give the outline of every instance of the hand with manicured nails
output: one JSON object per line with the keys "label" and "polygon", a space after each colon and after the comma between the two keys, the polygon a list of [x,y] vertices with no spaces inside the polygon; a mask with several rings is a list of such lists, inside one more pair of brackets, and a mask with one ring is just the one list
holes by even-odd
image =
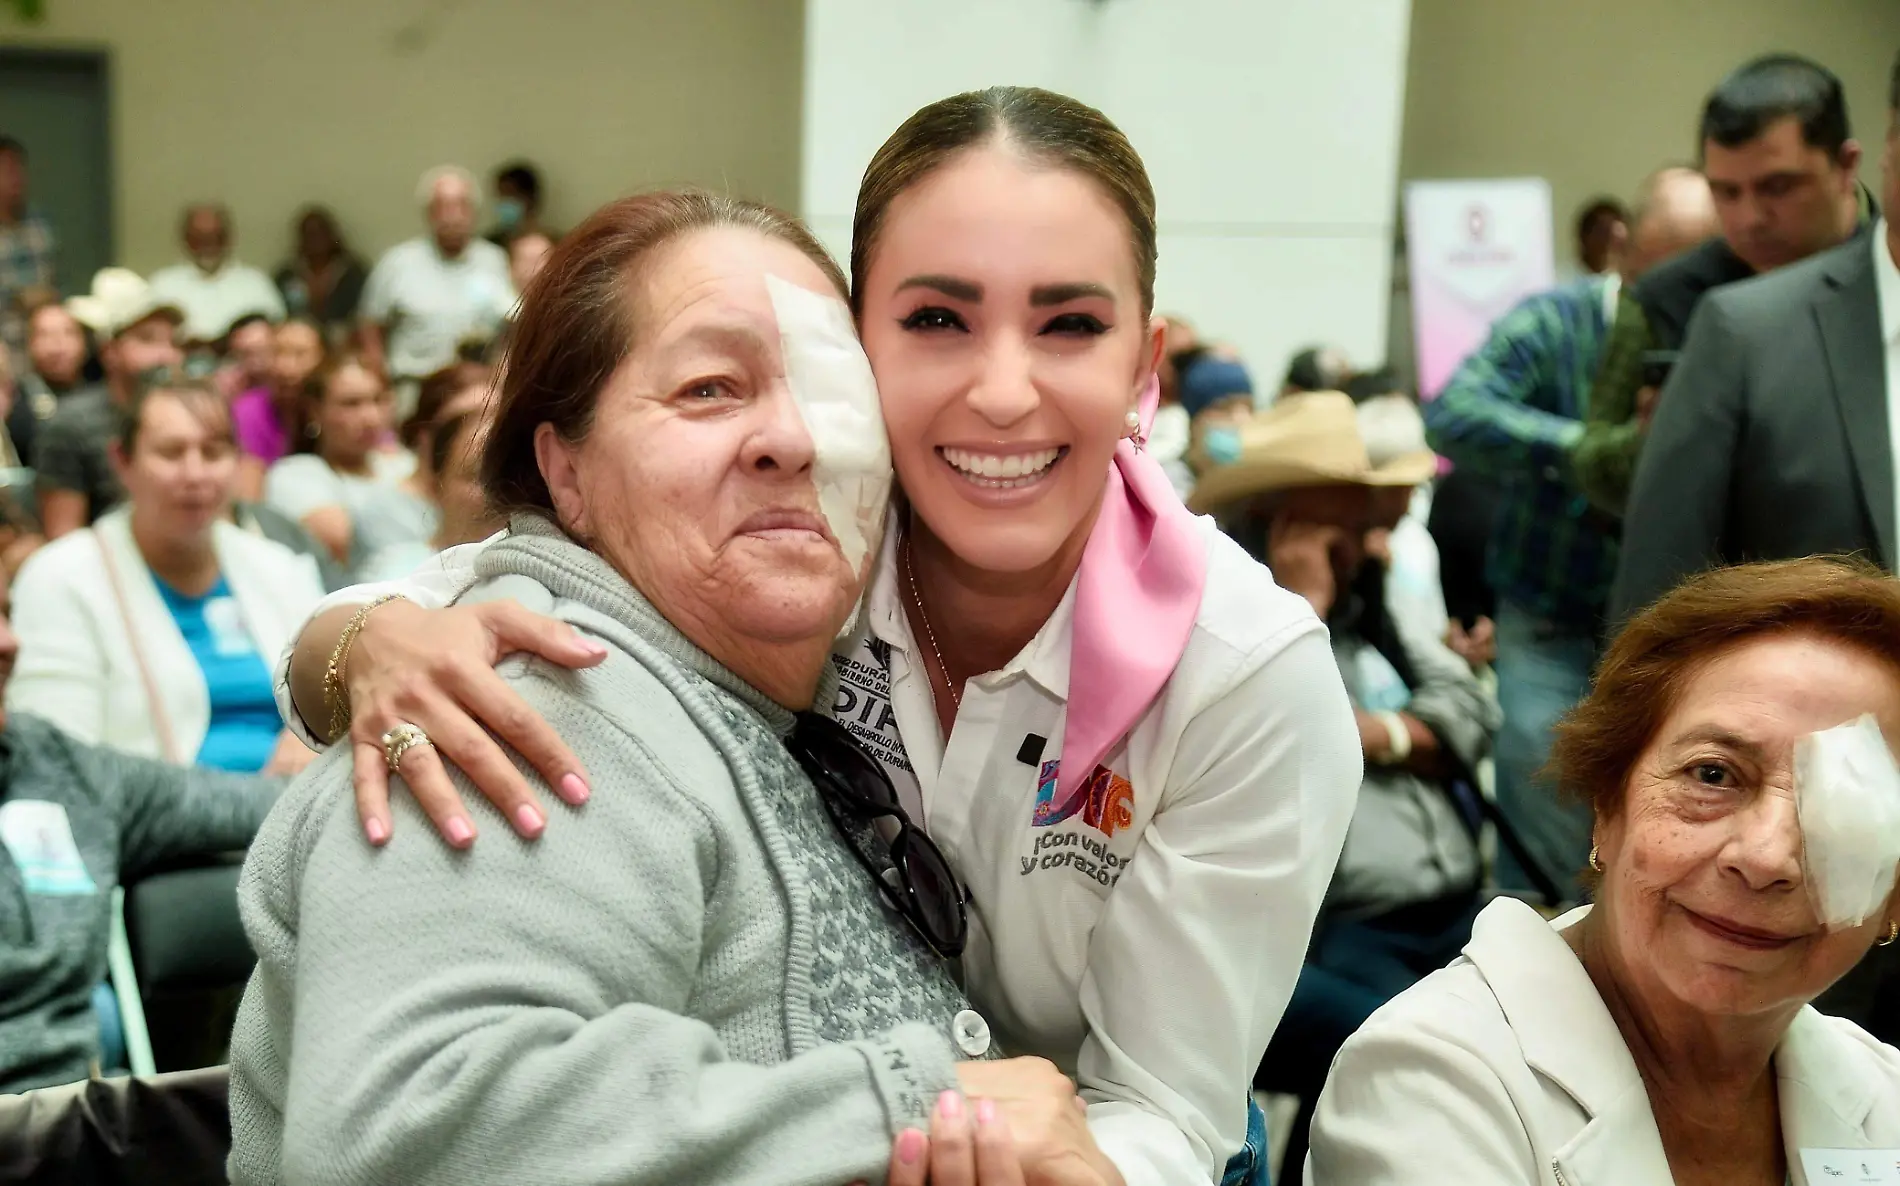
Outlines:
{"label": "hand with manicured nails", "polygon": [[1087,1123],[1086,1103],[1076,1094],[1076,1084],[1045,1058],[1021,1057],[1007,1060],[959,1063],[958,1076],[965,1097],[991,1102],[1008,1125],[1027,1186],[1124,1186],[1120,1173],[1097,1146]]}
{"label": "hand with manicured nails", "polygon": [[349,740],[353,750],[356,802],[366,834],[374,845],[385,843],[390,835],[388,776],[382,736],[399,722],[413,723],[425,732],[433,745],[408,749],[401,762],[403,780],[443,837],[458,849],[474,842],[476,829],[443,767],[443,757],[455,762],[523,837],[533,839],[544,830],[546,817],[501,742],[520,752],[562,800],[577,807],[590,796],[586,772],[554,730],[509,687],[493,668],[507,654],[527,651],[566,668],[585,668],[601,662],[608,652],[602,644],[582,637],[564,622],[532,613],[510,600],[429,610],[395,599],[369,613],[349,652],[344,675],[353,711]]}
{"label": "hand with manicured nails", "polygon": [[887,1182],[889,1186],[1032,1186],[1034,1179],[1026,1179],[1005,1116],[992,1100],[966,1099],[956,1092],[944,1092],[933,1111],[929,1136],[915,1129],[904,1130],[894,1144]]}

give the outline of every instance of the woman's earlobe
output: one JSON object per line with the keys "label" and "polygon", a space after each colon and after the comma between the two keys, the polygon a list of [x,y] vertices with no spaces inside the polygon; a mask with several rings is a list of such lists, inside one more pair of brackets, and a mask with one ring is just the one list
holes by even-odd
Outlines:
{"label": "woman's earlobe", "polygon": [[578,487],[578,477],[572,454],[573,446],[561,438],[553,425],[544,422],[535,429],[534,444],[537,464],[547,488],[558,524],[573,537],[584,540],[589,535],[585,511],[585,504]]}

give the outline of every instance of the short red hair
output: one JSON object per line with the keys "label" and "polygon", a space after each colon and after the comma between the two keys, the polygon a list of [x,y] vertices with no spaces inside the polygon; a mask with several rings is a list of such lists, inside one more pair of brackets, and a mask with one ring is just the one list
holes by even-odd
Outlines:
{"label": "short red hair", "polygon": [[1557,727],[1548,769],[1562,790],[1590,804],[1599,819],[1619,814],[1630,772],[1678,702],[1684,685],[1702,665],[1741,642],[1767,635],[1804,631],[1858,647],[1900,673],[1900,581],[1858,557],[1813,557],[1716,569],[1691,578],[1629,621],[1617,635],[1599,665],[1589,694]]}

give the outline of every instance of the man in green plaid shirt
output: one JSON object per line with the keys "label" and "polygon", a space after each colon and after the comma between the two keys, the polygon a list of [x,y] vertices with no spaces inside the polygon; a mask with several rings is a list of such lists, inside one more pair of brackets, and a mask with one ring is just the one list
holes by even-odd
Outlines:
{"label": "man in green plaid shirt", "polygon": [[16,300],[21,291],[36,286],[53,286],[55,279],[56,240],[50,223],[26,205],[26,155],[24,147],[11,137],[0,136],[0,341],[16,353],[23,347],[24,325]]}
{"label": "man in green plaid shirt", "polygon": [[[1488,340],[1461,364],[1439,396],[1424,407],[1429,442],[1438,453],[1497,484],[1499,497],[1486,572],[1498,600],[1496,627],[1498,694],[1505,718],[1495,743],[1498,804],[1547,881],[1570,893],[1590,842],[1588,813],[1560,802],[1551,787],[1535,778],[1548,753],[1551,727],[1587,690],[1617,559],[1615,523],[1590,507],[1575,481],[1571,458],[1583,436],[1590,393],[1623,283],[1616,276],[1595,276],[1530,297],[1493,325]],[[1707,186],[1694,170],[1665,169],[1645,181],[1638,196],[1624,271],[1627,276],[1712,234],[1715,223]],[[1499,855],[1498,882],[1506,889],[1539,891],[1539,880],[1507,851]]]}

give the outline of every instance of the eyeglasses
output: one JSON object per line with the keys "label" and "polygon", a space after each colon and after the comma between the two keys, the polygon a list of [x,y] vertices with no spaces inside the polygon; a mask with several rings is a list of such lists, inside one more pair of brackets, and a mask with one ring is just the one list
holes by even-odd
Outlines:
{"label": "eyeglasses", "polygon": [[[820,714],[801,713],[786,746],[816,786],[831,818],[883,895],[929,945],[946,957],[960,956],[968,936],[964,891],[937,845],[909,819],[886,772],[857,743],[843,726]],[[863,823],[894,816],[900,827],[887,849],[897,885],[888,881],[843,816]]]}

